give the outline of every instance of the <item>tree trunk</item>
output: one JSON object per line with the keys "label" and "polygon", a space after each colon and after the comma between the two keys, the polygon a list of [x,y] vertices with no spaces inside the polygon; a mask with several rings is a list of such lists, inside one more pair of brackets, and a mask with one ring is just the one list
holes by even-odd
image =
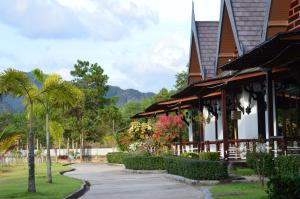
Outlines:
{"label": "tree trunk", "polygon": [[34,142],[33,123],[33,104],[31,101],[30,106],[29,121],[29,125],[28,144],[28,192],[36,192],[35,179],[35,166],[34,147]]}
{"label": "tree trunk", "polygon": [[84,161],[83,160],[83,133],[81,133],[80,140],[80,162]]}
{"label": "tree trunk", "polygon": [[45,125],[46,131],[46,144],[47,156],[46,154],[47,158],[47,181],[48,183],[52,183],[52,179],[51,164],[50,147],[50,141],[49,124],[49,115],[50,114],[46,113],[46,127]]}

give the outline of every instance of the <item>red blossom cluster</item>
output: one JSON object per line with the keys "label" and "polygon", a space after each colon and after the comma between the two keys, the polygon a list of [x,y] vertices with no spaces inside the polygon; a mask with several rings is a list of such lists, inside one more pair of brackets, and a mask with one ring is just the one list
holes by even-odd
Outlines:
{"label": "red blossom cluster", "polygon": [[161,116],[157,122],[156,123],[156,129],[154,134],[152,135],[155,140],[162,142],[170,142],[177,138],[179,134],[179,130],[183,127],[182,117],[184,117],[180,114],[181,115],[171,116],[169,115],[165,116]]}

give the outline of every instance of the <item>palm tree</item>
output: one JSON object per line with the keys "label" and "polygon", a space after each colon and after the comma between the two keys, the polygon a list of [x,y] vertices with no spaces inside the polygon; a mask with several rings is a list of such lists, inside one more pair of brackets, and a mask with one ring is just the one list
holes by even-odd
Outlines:
{"label": "palm tree", "polygon": [[83,93],[76,87],[67,81],[63,81],[59,75],[53,74],[46,76],[40,69],[36,69],[32,71],[35,78],[40,82],[42,87],[39,92],[38,102],[41,104],[44,109],[45,115],[46,142],[47,158],[47,178],[48,183],[52,183],[51,161],[50,152],[50,142],[49,123],[51,111],[56,108],[63,108],[63,109],[71,107],[80,102],[83,98]]}
{"label": "palm tree", "polygon": [[26,106],[29,110],[28,115],[29,122],[28,141],[28,192],[36,192],[35,179],[35,173],[34,150],[34,143],[33,120],[33,107],[37,92],[37,88],[23,72],[12,69],[8,69],[0,74],[0,94],[9,94],[15,96],[23,97],[26,102]]}
{"label": "palm tree", "polygon": [[17,131],[17,129],[16,128],[12,126],[9,126],[0,131],[0,156],[1,154],[3,155],[16,146],[16,141],[20,139],[21,133]]}

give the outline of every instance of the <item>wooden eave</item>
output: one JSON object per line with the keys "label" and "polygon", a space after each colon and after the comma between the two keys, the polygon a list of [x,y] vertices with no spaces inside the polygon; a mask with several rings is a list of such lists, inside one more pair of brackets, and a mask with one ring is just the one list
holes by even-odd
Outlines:
{"label": "wooden eave", "polygon": [[269,40],[259,45],[255,48],[242,56],[231,62],[223,65],[222,68],[224,70],[241,70],[256,67],[278,67],[288,63],[291,60],[296,59],[299,57],[297,53],[300,49],[299,45],[300,43],[300,31],[296,31],[292,32],[285,32],[279,33],[273,37]]}

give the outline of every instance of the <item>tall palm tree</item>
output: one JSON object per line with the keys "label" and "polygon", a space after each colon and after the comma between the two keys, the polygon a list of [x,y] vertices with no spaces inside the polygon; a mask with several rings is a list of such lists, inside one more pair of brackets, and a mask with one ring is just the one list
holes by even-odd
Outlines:
{"label": "tall palm tree", "polygon": [[51,111],[56,108],[69,108],[75,105],[80,102],[83,98],[83,94],[80,89],[79,89],[70,83],[66,81],[62,80],[60,76],[56,74],[45,75],[41,70],[37,69],[32,71],[35,78],[40,82],[42,87],[39,91],[38,101],[42,106],[44,108],[45,116],[46,141],[47,159],[47,178],[48,183],[52,183],[51,161],[50,150],[50,142],[49,123]]}
{"label": "tall palm tree", "polygon": [[0,94],[9,94],[15,96],[23,97],[26,102],[26,106],[29,110],[28,115],[29,122],[28,141],[28,192],[36,192],[35,179],[35,173],[34,150],[34,143],[33,120],[33,107],[36,96],[38,89],[23,72],[13,69],[8,69],[0,74]]}

